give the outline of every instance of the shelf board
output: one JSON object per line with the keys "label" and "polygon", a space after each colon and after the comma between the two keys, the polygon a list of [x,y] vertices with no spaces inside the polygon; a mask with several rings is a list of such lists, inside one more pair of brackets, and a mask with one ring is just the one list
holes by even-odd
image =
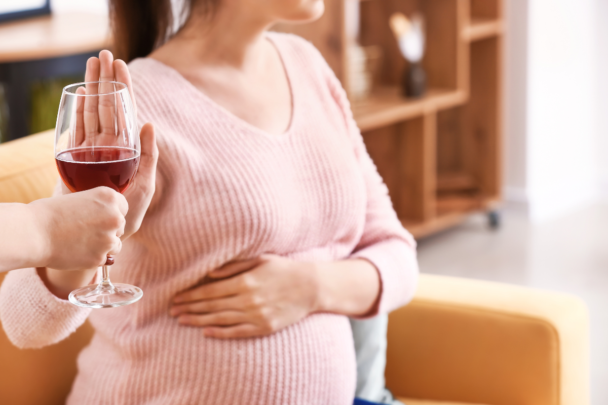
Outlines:
{"label": "shelf board", "polygon": [[488,38],[495,37],[503,33],[503,22],[499,20],[483,18],[473,18],[468,26],[463,29],[463,40],[471,42]]}
{"label": "shelf board", "polygon": [[468,212],[480,210],[485,207],[484,200],[481,196],[467,193],[450,193],[448,194],[441,194],[437,196],[436,206],[437,214],[440,216],[456,212]]}
{"label": "shelf board", "polygon": [[465,103],[467,97],[465,92],[456,90],[442,89],[429,89],[423,97],[416,99],[407,99],[400,95],[400,88],[396,87],[385,87],[376,89],[368,98],[361,102],[353,103],[353,109],[354,117],[361,131],[366,131],[375,129],[424,115],[426,113],[449,108]]}
{"label": "shelf board", "polygon": [[448,214],[438,216],[429,220],[422,222],[416,222],[405,220],[401,221],[403,226],[413,235],[415,239],[420,239],[435,233],[457,225],[463,222],[467,217],[467,212],[453,212]]}
{"label": "shelf board", "polygon": [[14,62],[58,57],[68,55],[95,51],[111,46],[108,17],[92,13],[59,13],[52,15],[2,23],[0,27],[0,63]]}
{"label": "shelf board", "polygon": [[437,190],[441,192],[459,191],[464,190],[469,190],[476,189],[478,186],[476,180],[470,175],[466,173],[458,172],[453,172],[449,173],[439,173],[437,177]]}
{"label": "shelf board", "polygon": [[413,221],[405,219],[401,219],[403,226],[417,239],[423,238],[430,235],[447,229],[462,223],[471,213],[491,210],[496,208],[499,203],[498,199],[493,197],[483,197],[478,195],[454,194],[455,195],[439,196],[436,203],[437,210],[436,216],[425,221]]}

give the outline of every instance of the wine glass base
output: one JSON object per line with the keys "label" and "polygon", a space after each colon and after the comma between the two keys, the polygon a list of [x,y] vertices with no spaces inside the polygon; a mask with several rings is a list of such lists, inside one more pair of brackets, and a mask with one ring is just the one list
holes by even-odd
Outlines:
{"label": "wine glass base", "polygon": [[75,305],[86,308],[112,308],[131,304],[136,302],[143,297],[143,292],[140,288],[131,285],[118,283],[114,284],[113,283],[103,284],[91,285],[72,291],[69,296],[69,301]]}

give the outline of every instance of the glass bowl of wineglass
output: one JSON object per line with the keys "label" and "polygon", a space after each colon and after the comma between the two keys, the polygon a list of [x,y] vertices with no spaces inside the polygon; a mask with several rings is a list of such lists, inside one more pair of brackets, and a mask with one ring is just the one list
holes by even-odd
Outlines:
{"label": "glass bowl of wineglass", "polygon": [[[111,81],[77,83],[67,86],[63,90],[57,120],[55,142],[55,157],[58,170],[65,186],[72,192],[79,192],[102,186],[108,187],[123,194],[128,188],[136,174],[139,164],[141,149],[135,111],[128,88],[124,83]],[[143,295],[142,290],[134,285],[111,283],[109,276],[109,266],[114,263],[114,258],[109,255],[106,262],[102,267],[101,282],[73,290],[69,296],[69,301],[78,306],[90,308],[105,308],[127,305],[138,301]]]}

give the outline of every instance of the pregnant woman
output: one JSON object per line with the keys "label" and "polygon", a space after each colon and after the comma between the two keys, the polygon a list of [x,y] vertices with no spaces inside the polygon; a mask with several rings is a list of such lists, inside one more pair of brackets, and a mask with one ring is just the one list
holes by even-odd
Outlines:
{"label": "pregnant woman", "polygon": [[[95,270],[81,270],[59,278],[51,268],[11,272],[0,293],[0,309],[3,325],[13,343],[21,347],[42,347],[66,338],[89,317],[97,333],[78,359],[79,370],[68,404],[136,404],[277,405],[282,404],[351,405],[354,397],[356,366],[351,331],[347,316],[364,318],[384,313],[406,303],[413,295],[418,274],[414,241],[397,219],[385,187],[366,151],[341,85],[316,49],[301,38],[266,31],[276,22],[302,22],[320,17],[325,6],[321,0],[190,0],[182,28],[174,35],[167,35],[173,24],[170,0],[147,2],[117,0],[111,3],[117,54],[128,61],[131,78],[122,79],[133,88],[140,122],[154,122],[160,152],[156,193],[139,232],[126,241],[112,273],[112,280],[140,286],[146,295],[139,303],[121,308],[95,311],[75,307],[65,300],[67,292],[90,281]],[[86,80],[110,80],[125,75],[125,66],[106,50],[88,62]]]}

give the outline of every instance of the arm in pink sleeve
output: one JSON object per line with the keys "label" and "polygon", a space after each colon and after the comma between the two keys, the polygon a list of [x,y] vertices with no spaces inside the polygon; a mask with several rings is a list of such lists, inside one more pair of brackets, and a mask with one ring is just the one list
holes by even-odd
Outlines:
{"label": "arm in pink sleeve", "polygon": [[66,338],[85,322],[91,310],[77,307],[65,300],[59,299],[48,290],[34,268],[28,268],[9,272],[0,288],[0,321],[10,341],[19,348],[39,348],[59,342]]}
{"label": "arm in pink sleeve", "polygon": [[416,244],[412,236],[404,229],[393,208],[386,186],[377,171],[363,144],[362,138],[357,128],[356,137],[356,146],[361,169],[365,180],[367,195],[367,209],[364,230],[361,238],[351,257],[365,259],[374,264],[379,273],[381,281],[381,294],[376,313],[370,315],[389,312],[407,303],[413,298],[416,288],[419,270],[416,254]]}
{"label": "arm in pink sleeve", "polygon": [[412,299],[416,289],[419,271],[416,255],[416,244],[411,234],[404,229],[395,212],[386,187],[367,151],[360,132],[353,117],[348,98],[340,83],[329,66],[323,60],[324,72],[331,94],[343,113],[346,125],[354,143],[354,148],[365,182],[367,194],[367,209],[364,230],[361,239],[350,258],[361,258],[370,261],[378,270],[381,281],[381,293],[378,306],[370,316],[391,311],[407,303]]}
{"label": "arm in pink sleeve", "polygon": [[[66,338],[85,322],[91,310],[74,306],[69,301],[60,299],[49,291],[34,267],[13,271],[8,273],[0,289],[0,321],[10,341],[19,348],[39,348],[56,343]],[[60,193],[60,184],[55,189],[55,195]]]}

